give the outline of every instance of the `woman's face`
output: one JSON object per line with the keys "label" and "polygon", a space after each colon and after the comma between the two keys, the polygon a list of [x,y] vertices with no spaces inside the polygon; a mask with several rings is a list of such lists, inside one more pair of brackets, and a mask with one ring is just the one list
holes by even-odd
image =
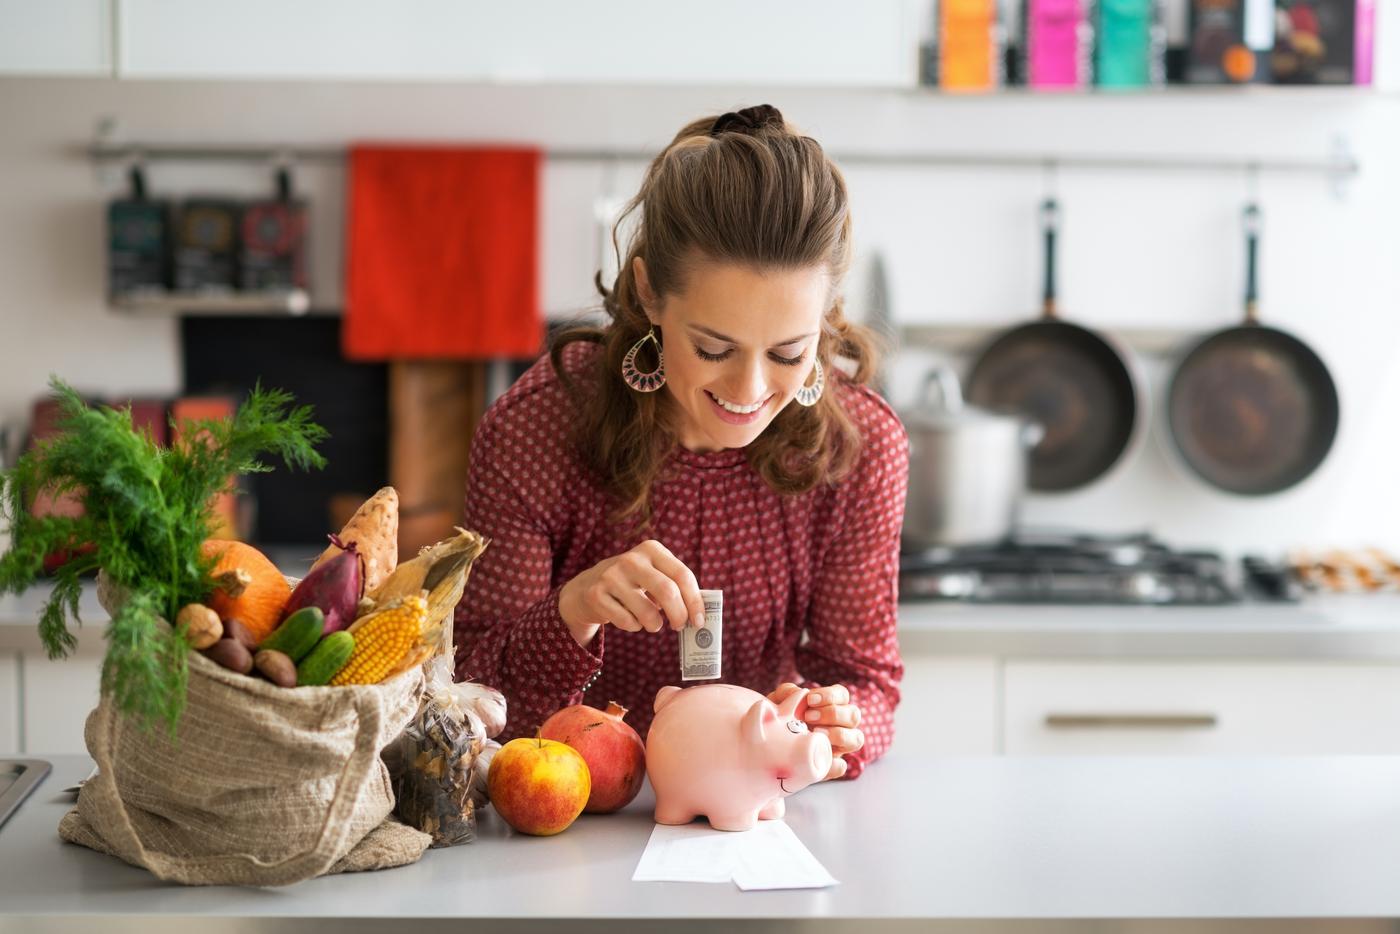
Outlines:
{"label": "woman's face", "polygon": [[684,292],[669,295],[660,303],[650,288],[642,259],[633,259],[638,292],[650,320],[664,336],[666,392],[677,402],[682,418],[678,439],[685,448],[699,452],[744,447],[760,434],[811,377],[821,322],[829,302],[830,280],[825,267],[760,272],[748,266],[714,262],[692,265]]}

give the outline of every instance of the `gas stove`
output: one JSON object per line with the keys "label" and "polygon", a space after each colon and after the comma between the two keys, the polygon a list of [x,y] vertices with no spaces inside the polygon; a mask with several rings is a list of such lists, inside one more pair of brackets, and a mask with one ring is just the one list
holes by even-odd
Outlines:
{"label": "gas stove", "polygon": [[901,555],[900,594],[904,600],[943,600],[985,603],[1217,605],[1243,600],[1242,574],[1234,572],[1220,555],[1211,551],[1177,551],[1146,533],[1112,536],[1051,532],[1023,531],[1006,540],[991,545],[936,549]]}

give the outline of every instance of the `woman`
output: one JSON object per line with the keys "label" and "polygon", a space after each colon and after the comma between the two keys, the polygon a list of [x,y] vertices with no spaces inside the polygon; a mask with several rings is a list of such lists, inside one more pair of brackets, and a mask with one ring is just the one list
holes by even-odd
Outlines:
{"label": "woman", "polygon": [[[876,363],[869,332],[844,320],[838,289],[850,263],[850,223],[844,179],[816,142],[789,129],[776,109],[764,105],[693,122],[654,161],[629,209],[642,215],[612,290],[597,282],[610,325],[569,331],[488,411],[472,444],[465,524],[491,539],[457,611],[458,675],[498,687],[509,701],[506,738],[531,734],[555,709],[583,701],[599,707],[614,699],[633,711],[627,720],[645,736],[658,688],[680,683],[679,629],[704,622],[700,588],[723,590],[722,680],[756,689],[778,702],[800,686],[812,689],[808,721],[829,734],[835,756],[828,778],[853,777],[889,747],[902,670],[895,631],[898,542],[906,492],[907,439],[894,413],[865,383]],[[832,365],[838,355],[854,362],[852,377]]]}

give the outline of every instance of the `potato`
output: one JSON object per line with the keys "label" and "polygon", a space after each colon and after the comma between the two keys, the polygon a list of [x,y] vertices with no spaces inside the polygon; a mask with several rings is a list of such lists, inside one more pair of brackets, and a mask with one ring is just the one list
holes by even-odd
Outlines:
{"label": "potato", "polygon": [[249,674],[253,669],[253,656],[241,642],[233,638],[226,637],[219,640],[207,649],[203,650],[203,654],[219,665],[229,670],[242,674]]}
{"label": "potato", "polygon": [[235,617],[231,617],[223,621],[224,631],[224,637],[236,639],[250,654],[257,650],[257,639],[242,621]]}
{"label": "potato", "polygon": [[297,677],[296,665],[287,654],[273,649],[265,649],[257,652],[253,659],[254,667],[271,682],[281,687],[296,687]]}

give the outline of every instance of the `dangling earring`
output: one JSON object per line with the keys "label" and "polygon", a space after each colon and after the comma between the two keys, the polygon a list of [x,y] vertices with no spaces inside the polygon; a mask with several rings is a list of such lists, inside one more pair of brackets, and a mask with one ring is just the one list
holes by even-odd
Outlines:
{"label": "dangling earring", "polygon": [[811,386],[804,385],[795,394],[796,401],[807,408],[815,405],[822,395],[824,388],[824,371],[819,359],[814,361],[815,380]]}
{"label": "dangling earring", "polygon": [[[625,356],[622,365],[622,376],[627,385],[636,391],[646,393],[653,392],[661,388],[665,383],[664,360],[663,350],[660,343],[655,336],[655,330],[653,326],[638,342],[631,347]],[[658,360],[656,368],[649,373],[641,373],[636,369],[635,360],[638,352],[648,340],[655,345]]]}

